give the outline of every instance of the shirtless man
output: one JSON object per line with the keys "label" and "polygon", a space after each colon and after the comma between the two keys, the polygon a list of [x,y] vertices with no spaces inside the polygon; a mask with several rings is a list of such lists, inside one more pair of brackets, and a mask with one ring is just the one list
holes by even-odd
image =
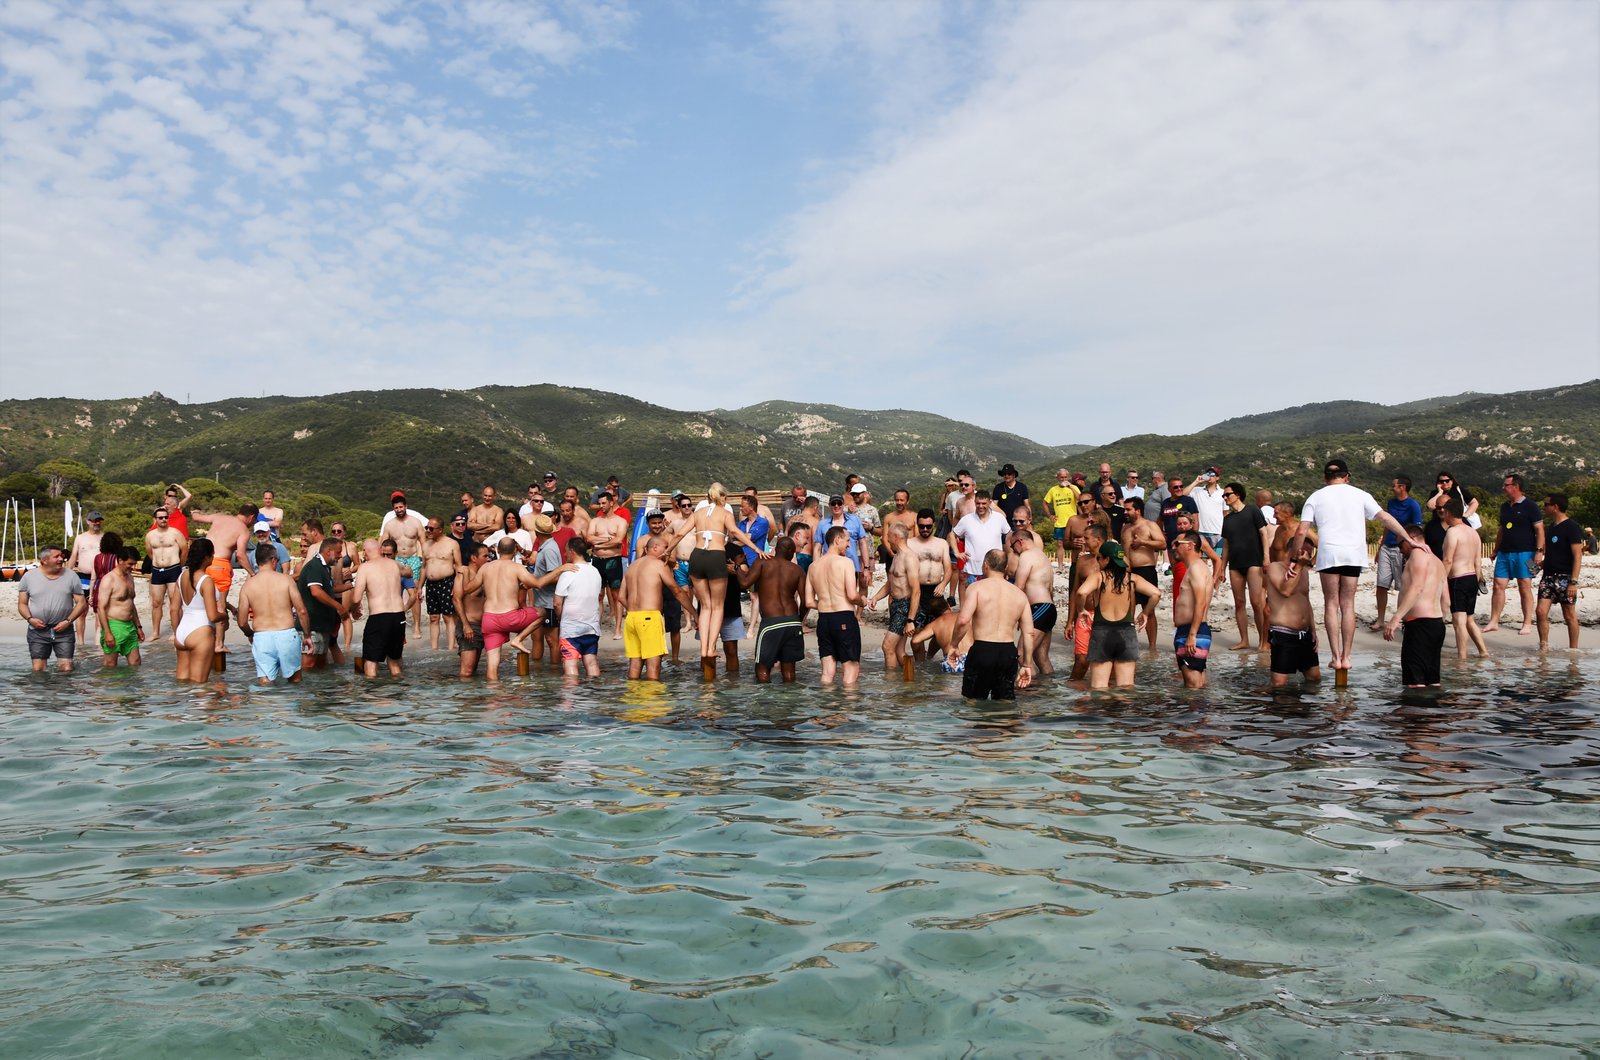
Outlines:
{"label": "shirtless man", "polygon": [[[1288,562],[1290,558],[1290,549],[1299,528],[1300,522],[1297,510],[1293,503],[1287,500],[1279,500],[1274,507],[1276,525],[1269,553],[1269,561],[1281,560]],[[1308,531],[1307,539],[1315,546],[1317,537],[1314,531]]]}
{"label": "shirtless man", "polygon": [[152,569],[149,586],[153,639],[159,640],[161,635],[161,620],[165,608],[168,586],[176,584],[188,551],[188,538],[169,525],[170,511],[164,506],[154,510],[154,528],[145,534],[146,551],[150,559]]}
{"label": "shirtless man", "polygon": [[1054,671],[1050,656],[1050,635],[1057,623],[1057,610],[1053,600],[1054,569],[1043,548],[1043,541],[1034,531],[1018,528],[1012,534],[1009,543],[1015,555],[1013,577],[1015,585],[1023,591],[1030,607],[1031,621],[1034,632],[1032,656],[1029,660],[1036,675],[1052,675]]}
{"label": "shirtless man", "polygon": [[[915,571],[907,573],[916,579],[918,586],[916,597],[919,605],[912,615],[912,625],[920,630],[933,620],[932,605],[934,600],[949,592],[952,575],[951,553],[948,543],[935,536],[937,521],[935,513],[930,507],[917,511],[914,537],[908,538],[902,548],[908,564],[915,564]],[[913,638],[912,648],[914,656],[921,658],[926,656],[926,650]]]}
{"label": "shirtless man", "polygon": [[522,590],[536,588],[538,583],[527,567],[516,561],[517,542],[507,536],[496,544],[498,559],[482,568],[478,576],[484,595],[484,606],[480,628],[486,657],[486,675],[490,682],[498,681],[498,670],[502,647],[509,642],[515,650],[521,650],[526,636],[542,623],[544,617],[537,608],[520,606]]}
{"label": "shirtless man", "polygon": [[1480,571],[1481,541],[1477,531],[1465,522],[1460,498],[1452,496],[1446,498],[1436,509],[1439,518],[1446,528],[1443,546],[1443,559],[1451,618],[1458,660],[1468,659],[1467,645],[1469,641],[1477,648],[1480,658],[1488,655],[1486,642],[1474,618],[1478,594]]}
{"label": "shirtless man", "polygon": [[[1144,502],[1136,497],[1130,497],[1122,503],[1126,514],[1121,543],[1124,549],[1131,575],[1138,576],[1151,586],[1159,586],[1157,571],[1158,557],[1167,550],[1166,538],[1157,522],[1146,517]],[[1151,651],[1156,650],[1158,623],[1157,597],[1145,596],[1145,630]]]}
{"label": "shirtless man", "polygon": [[822,683],[830,686],[841,666],[843,687],[855,687],[859,677],[861,650],[861,636],[855,609],[861,602],[855,566],[845,554],[851,540],[849,530],[842,526],[833,526],[826,533],[824,542],[826,550],[812,562],[807,575],[804,606],[818,612],[817,634]]}
{"label": "shirtless man", "polygon": [[[909,508],[909,493],[905,488],[894,490],[893,499],[893,510],[882,517],[883,533],[883,545],[888,554],[887,562],[892,564],[904,543],[916,538],[917,513]],[[890,529],[897,525],[904,527],[906,532],[903,540],[891,540]]]}
{"label": "shirtless man", "polygon": [[1418,523],[1404,528],[1400,536],[1401,547],[1406,553],[1401,579],[1400,595],[1395,612],[1384,626],[1384,638],[1391,641],[1402,619],[1405,623],[1401,654],[1402,681],[1407,688],[1436,687],[1440,684],[1440,658],[1444,635],[1444,624],[1440,603],[1443,586],[1444,566],[1425,544],[1423,524]]}
{"label": "shirtless man", "polygon": [[209,524],[205,537],[213,542],[214,558],[206,572],[212,579],[219,607],[219,618],[215,626],[215,652],[225,652],[224,642],[228,624],[227,596],[232,584],[234,566],[248,571],[250,566],[247,550],[253,542],[252,528],[257,519],[258,509],[254,504],[245,503],[234,513],[208,512],[193,512],[190,521]]}
{"label": "shirtless man", "polygon": [[[959,639],[959,614],[951,609],[944,596],[934,596],[925,610],[930,619],[910,638],[913,651],[928,652],[930,644],[944,653],[940,668],[946,673],[960,673],[964,664],[964,646]],[[966,634],[970,637],[971,632],[969,627]]]}
{"label": "shirtless man", "polygon": [[[1016,689],[1029,687],[1033,678],[1034,634],[1029,603],[1023,591],[1005,580],[1007,561],[1004,549],[992,549],[983,556],[983,578],[969,585],[957,623],[959,634],[971,633],[972,643],[965,657],[962,697],[972,699],[1013,700]],[[1015,638],[1020,630],[1020,644]]]}
{"label": "shirtless man", "polygon": [[623,635],[623,604],[621,593],[625,566],[623,555],[629,545],[630,529],[626,520],[616,513],[616,496],[605,490],[598,498],[597,513],[590,521],[584,535],[591,548],[590,561],[601,574],[603,595],[608,604],[613,626],[613,639],[620,640]]}
{"label": "shirtless man", "polygon": [[778,665],[784,683],[794,683],[796,664],[804,657],[803,624],[806,611],[804,585],[807,577],[794,561],[796,550],[794,538],[786,534],[775,541],[773,557],[759,556],[754,564],[741,571],[738,577],[741,588],[754,590],[763,619],[754,647],[756,679],[758,683],[770,683],[773,666]]}
{"label": "shirtless man", "polygon": [[482,540],[505,526],[504,509],[497,503],[497,492],[493,486],[486,486],[482,489],[480,502],[469,507],[467,514],[467,528],[476,540]]}
{"label": "shirtless man", "polygon": [[133,565],[139,558],[138,550],[125,546],[118,555],[116,565],[100,578],[99,607],[96,613],[104,668],[116,668],[120,656],[126,656],[130,665],[136,667],[141,664],[140,643],[147,639],[136,606],[134,582],[132,576]]}
{"label": "shirtless man", "polygon": [[1075,595],[1080,571],[1085,572],[1090,569],[1098,569],[1097,564],[1088,568],[1083,567],[1081,561],[1085,553],[1086,533],[1090,526],[1100,525],[1106,538],[1110,537],[1111,524],[1108,516],[1099,510],[1095,492],[1085,489],[1078,498],[1076,513],[1067,522],[1064,533],[1074,560],[1069,579],[1069,597]]}
{"label": "shirtless man", "polygon": [[442,526],[437,518],[428,518],[425,528],[425,539],[422,552],[423,568],[423,591],[429,622],[430,650],[438,651],[440,627],[442,623],[446,634],[446,651],[456,651],[453,582],[460,568],[461,549],[457,540],[444,533]]}
{"label": "shirtless man", "polygon": [[[886,672],[893,672],[900,669],[903,663],[902,644],[906,628],[919,606],[920,585],[910,576],[915,573],[913,563],[891,562],[883,584],[877,593],[868,600],[867,609],[874,609],[877,602],[888,596],[889,608],[881,647]],[[903,522],[887,525],[884,538],[885,544],[891,551],[903,550],[908,536]]]}
{"label": "shirtless man", "polygon": [[396,543],[388,537],[382,543],[370,538],[362,544],[363,561],[355,573],[352,590],[355,603],[350,612],[352,619],[360,619],[365,601],[366,621],[362,640],[363,672],[368,679],[376,678],[378,661],[386,661],[390,675],[398,678],[402,673],[402,659],[405,642],[405,613],[410,603],[411,590],[402,588],[402,567],[395,561]]}
{"label": "shirtless man", "polygon": [[586,531],[591,516],[583,504],[576,486],[569,486],[563,491],[562,500],[571,500],[573,507],[573,525],[578,535],[582,537]]}
{"label": "shirtless man", "polygon": [[420,585],[422,569],[422,549],[426,524],[418,514],[409,511],[405,495],[399,490],[391,495],[392,518],[383,524],[382,532],[395,543],[395,559],[402,568],[402,587],[411,593],[410,601],[411,619],[414,626],[413,639],[420,639],[422,635]]}
{"label": "shirtless man", "polygon": [[1181,531],[1174,545],[1178,557],[1187,569],[1180,588],[1176,593],[1174,648],[1179,671],[1186,687],[1201,688],[1207,685],[1206,665],[1211,643],[1211,630],[1206,620],[1214,586],[1214,570],[1211,564],[1204,561],[1200,551],[1201,537],[1195,530]]}
{"label": "shirtless man", "polygon": [[313,647],[309,636],[299,631],[311,629],[310,616],[295,580],[280,570],[277,547],[269,541],[256,547],[256,570],[241,590],[238,610],[241,626],[247,624],[252,633],[252,651],[259,685],[270,685],[281,677],[295,684],[301,680],[302,656]]}
{"label": "shirtless man", "polygon": [[466,565],[452,581],[452,599],[456,631],[456,646],[459,662],[458,678],[469,679],[474,676],[481,656],[482,642],[480,630],[485,602],[485,597],[481,580],[481,572],[488,559],[489,552],[481,543],[471,542],[466,546],[467,558]]}
{"label": "shirtless man", "polygon": [[[1089,651],[1092,635],[1092,619],[1085,614],[1085,609],[1091,612],[1098,606],[1098,597],[1090,594],[1081,608],[1075,604],[1069,615],[1069,625],[1064,630],[1064,638],[1073,644],[1073,665],[1070,680],[1083,680],[1089,673]],[[1073,566],[1069,576],[1069,584],[1073,587],[1071,599],[1076,602],[1079,595],[1077,587],[1091,574],[1098,573],[1099,565],[1098,558],[1103,545],[1108,539],[1107,528],[1093,521],[1084,532],[1081,545],[1074,554]],[[1090,497],[1087,491],[1080,500]]]}
{"label": "shirtless man", "polygon": [[1268,612],[1272,618],[1267,635],[1270,648],[1271,685],[1275,688],[1286,686],[1293,673],[1302,673],[1304,682],[1320,682],[1320,672],[1314,617],[1309,595],[1311,579],[1297,568],[1291,575],[1289,560],[1280,557],[1269,562],[1265,571]]}
{"label": "shirtless man", "polygon": [[663,659],[668,651],[662,605],[666,595],[675,596],[682,607],[690,606],[692,601],[687,588],[677,585],[672,569],[664,561],[667,551],[665,538],[648,535],[639,542],[638,557],[624,574],[621,587],[621,601],[626,613],[624,620],[624,653],[628,660],[628,679],[659,680]]}
{"label": "shirtless man", "polygon": [[275,541],[281,540],[281,531],[284,515],[283,510],[276,505],[274,491],[264,489],[258,514],[270,525],[270,537]]}
{"label": "shirtless man", "polygon": [[[94,559],[100,552],[104,525],[103,516],[97,511],[92,511],[85,517],[89,527],[79,532],[74,539],[67,557],[67,569],[80,578],[86,597],[92,587],[94,574]],[[77,625],[77,639],[84,642],[87,620],[87,612],[78,616]]]}

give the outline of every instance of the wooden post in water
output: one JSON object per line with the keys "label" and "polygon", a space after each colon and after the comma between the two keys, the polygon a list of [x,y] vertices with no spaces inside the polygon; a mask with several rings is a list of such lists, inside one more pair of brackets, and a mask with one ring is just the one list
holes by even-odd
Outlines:
{"label": "wooden post in water", "polygon": [[1344,688],[1348,686],[1348,681],[1349,673],[1347,669],[1335,669],[1335,688]]}
{"label": "wooden post in water", "polygon": [[226,666],[226,653],[221,650],[214,652],[212,664],[212,672],[217,673],[221,673],[225,672]]}
{"label": "wooden post in water", "polygon": [[915,674],[915,662],[914,657],[910,654],[905,654],[902,659],[902,672],[903,680],[907,682],[913,682]]}
{"label": "wooden post in water", "polygon": [[702,664],[702,678],[704,682],[714,682],[716,679],[717,667],[717,661],[715,656],[707,657],[703,656],[701,660]]}
{"label": "wooden post in water", "polygon": [[530,656],[527,652],[517,652],[517,661],[516,668],[518,676],[528,676],[530,672]]}
{"label": "wooden post in water", "polygon": [[354,673],[358,676],[364,675],[364,658],[358,654],[353,656],[353,665]]}

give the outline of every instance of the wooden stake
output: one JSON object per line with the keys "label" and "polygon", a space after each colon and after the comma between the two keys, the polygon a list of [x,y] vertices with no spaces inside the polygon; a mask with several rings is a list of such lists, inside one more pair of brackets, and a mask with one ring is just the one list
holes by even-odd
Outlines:
{"label": "wooden stake", "polygon": [[353,667],[355,674],[359,676],[364,675],[364,660],[362,656],[358,654],[353,656]]}
{"label": "wooden stake", "polygon": [[909,653],[902,658],[902,674],[904,681],[911,682],[914,680],[915,672],[914,658]]}
{"label": "wooden stake", "polygon": [[215,673],[223,673],[226,668],[226,653],[218,651],[213,654],[212,671]]}
{"label": "wooden stake", "polygon": [[1335,684],[1336,688],[1344,688],[1348,686],[1348,681],[1349,673],[1347,669],[1337,669],[1335,672]]}
{"label": "wooden stake", "polygon": [[530,672],[530,657],[528,653],[522,652],[517,652],[517,674],[520,676],[528,676]]}
{"label": "wooden stake", "polygon": [[717,661],[715,657],[702,657],[702,679],[706,682],[713,682],[716,680],[717,668]]}

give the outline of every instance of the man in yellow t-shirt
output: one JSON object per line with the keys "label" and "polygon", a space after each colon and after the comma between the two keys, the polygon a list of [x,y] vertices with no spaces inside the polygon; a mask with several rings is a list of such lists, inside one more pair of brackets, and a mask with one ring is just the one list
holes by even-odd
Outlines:
{"label": "man in yellow t-shirt", "polygon": [[1071,483],[1067,469],[1061,467],[1056,474],[1057,484],[1049,489],[1042,500],[1045,512],[1053,517],[1056,564],[1058,572],[1065,572],[1070,569],[1071,555],[1065,532],[1068,523],[1076,514],[1080,490]]}

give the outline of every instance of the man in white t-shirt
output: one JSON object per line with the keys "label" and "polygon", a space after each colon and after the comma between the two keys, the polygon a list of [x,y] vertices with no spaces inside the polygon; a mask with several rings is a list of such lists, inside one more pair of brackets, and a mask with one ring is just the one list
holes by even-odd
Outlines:
{"label": "man in white t-shirt", "polygon": [[1346,461],[1336,457],[1325,464],[1325,486],[1306,499],[1301,514],[1301,521],[1290,546],[1289,578],[1295,576],[1309,529],[1314,525],[1318,532],[1317,567],[1324,599],[1324,622],[1333,670],[1349,670],[1356,625],[1355,596],[1358,579],[1370,559],[1366,536],[1367,522],[1375,518],[1400,537],[1407,537],[1407,529],[1377,503],[1372,495],[1351,485]]}
{"label": "man in white t-shirt", "polygon": [[1198,508],[1198,531],[1204,540],[1220,553],[1222,546],[1222,525],[1227,512],[1227,505],[1222,496],[1222,490],[1219,483],[1220,469],[1214,466],[1206,469],[1193,479],[1189,495]]}
{"label": "man in white t-shirt", "polygon": [[[964,552],[963,577],[960,581],[963,587],[984,576],[984,558],[990,550],[1004,549],[1005,537],[1011,528],[1006,516],[993,505],[989,491],[980,489],[974,493],[974,510],[960,519],[951,532],[952,548],[959,541]],[[964,600],[964,590],[960,595]]]}
{"label": "man in white t-shirt", "polygon": [[600,600],[602,581],[600,571],[589,562],[589,547],[587,542],[576,536],[567,541],[566,560],[577,566],[560,574],[555,587],[555,610],[559,620],[561,658],[564,674],[573,677],[578,677],[580,660],[588,677],[598,677],[600,672],[597,655],[601,621]]}

